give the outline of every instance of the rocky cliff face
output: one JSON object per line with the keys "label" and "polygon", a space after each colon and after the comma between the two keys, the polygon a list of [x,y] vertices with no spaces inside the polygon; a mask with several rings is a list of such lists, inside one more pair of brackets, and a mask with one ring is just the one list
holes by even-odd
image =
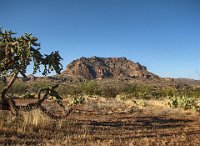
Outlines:
{"label": "rocky cliff face", "polygon": [[66,69],[61,75],[63,78],[64,76],[66,80],[72,81],[76,80],[81,81],[96,79],[110,78],[123,79],[128,79],[141,78],[150,79],[159,78],[158,76],[151,73],[147,71],[146,67],[132,61],[128,60],[125,58],[102,58],[98,57],[94,56],[96,57],[87,58],[83,57],[79,59],[73,61],[69,64],[67,65]]}

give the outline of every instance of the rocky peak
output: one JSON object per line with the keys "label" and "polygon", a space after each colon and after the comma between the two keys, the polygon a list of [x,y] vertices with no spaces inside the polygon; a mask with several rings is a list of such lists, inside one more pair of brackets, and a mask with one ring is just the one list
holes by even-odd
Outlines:
{"label": "rocky peak", "polygon": [[100,79],[107,78],[126,79],[143,78],[148,79],[159,78],[158,76],[148,72],[146,67],[127,59],[124,57],[105,58],[99,57],[93,56],[95,57],[88,58],[82,57],[79,59],[73,61],[69,64],[67,65],[66,70],[60,76],[65,77],[72,81],[75,80],[83,81],[85,80]]}

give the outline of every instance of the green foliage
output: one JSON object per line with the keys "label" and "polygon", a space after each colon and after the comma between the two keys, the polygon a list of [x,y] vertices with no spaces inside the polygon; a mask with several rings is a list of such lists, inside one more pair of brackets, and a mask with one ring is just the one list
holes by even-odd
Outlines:
{"label": "green foliage", "polygon": [[144,100],[142,99],[133,99],[133,102],[137,105],[143,107],[145,107],[146,106]]}
{"label": "green foliage", "polygon": [[[18,80],[17,79],[11,88],[10,87],[9,93],[13,95],[16,94],[14,95],[27,95],[28,98],[28,94],[35,93],[37,93],[41,90],[39,89],[47,88],[51,85],[50,84],[49,82],[34,82],[26,83],[22,81]],[[23,96],[25,97],[27,96]]]}
{"label": "green foliage", "polygon": [[101,91],[101,96],[108,97],[112,97],[110,98],[114,97],[113,98],[117,96],[118,94],[118,92],[116,88],[110,86],[106,86],[102,88]]}
{"label": "green foliage", "polygon": [[127,96],[124,98],[128,98],[126,99],[133,97],[148,99],[152,98],[153,96],[153,91],[154,91],[152,86],[146,85],[141,85],[129,84],[125,84],[125,85],[120,88],[122,89],[119,89],[118,93],[125,95]]}
{"label": "green foliage", "polygon": [[40,65],[44,65],[43,75],[47,75],[49,73],[54,70],[59,74],[62,69],[62,64],[61,66],[60,62],[62,59],[58,52],[53,52],[49,55],[42,55],[40,52],[40,44],[36,41],[39,39],[35,37],[31,34],[25,33],[25,35],[23,36],[15,37],[12,35],[16,34],[11,31],[4,31],[0,29],[0,77],[7,75],[12,75],[12,73],[19,73],[23,76],[25,76],[27,67],[33,60],[33,73],[37,73],[35,72],[40,71]]}
{"label": "green foliage", "polygon": [[150,92],[151,96],[150,94],[151,98],[155,99],[159,99],[162,98],[170,97],[174,96],[175,91],[171,90],[173,89],[165,88],[164,89],[163,88],[159,89],[154,89]]}
{"label": "green foliage", "polygon": [[122,92],[124,92],[126,94],[131,94],[136,95],[137,90],[137,86],[135,85],[130,84],[126,84],[122,90]]}
{"label": "green foliage", "polygon": [[14,84],[15,85],[11,87],[9,93],[13,95],[14,94],[21,95],[25,95],[28,91],[28,85],[24,84],[20,81],[18,81]]}
{"label": "green foliage", "polygon": [[79,86],[68,85],[62,84],[61,84],[57,90],[61,95],[65,96],[70,95],[74,95],[74,96],[82,94],[82,92],[79,87]]}
{"label": "green foliage", "polygon": [[[58,52],[53,52],[49,55],[42,55],[40,52],[40,45],[37,41],[38,39],[30,34],[25,33],[23,36],[15,37],[13,32],[0,29],[0,79],[4,79],[3,80],[5,87],[1,92],[1,96],[0,109],[7,109],[5,110],[11,109],[17,116],[19,107],[14,104],[15,103],[12,98],[13,94],[24,95],[23,97],[29,97],[27,98],[33,97],[28,90],[28,85],[19,82],[13,87],[12,87],[20,73],[24,77],[26,77],[27,68],[30,63],[33,63],[33,73],[41,72],[40,68],[43,64],[44,68],[41,74],[46,75],[52,71],[58,73],[62,70],[62,66],[60,62],[62,59]],[[32,103],[25,106],[24,105],[24,109],[31,110],[37,107],[41,106],[42,102],[47,99],[48,95],[56,97],[59,105],[63,107],[62,103],[58,100],[63,99],[59,95],[59,94],[53,89],[59,87],[56,85],[48,88],[44,88],[39,90],[38,99],[39,99],[36,103]],[[42,95],[41,96],[41,92],[46,91],[42,99],[40,99]],[[10,76],[10,80],[11,81],[7,82],[6,76]]]}
{"label": "green foliage", "polygon": [[188,98],[190,97],[182,96],[177,96],[170,98],[169,106],[170,105],[172,107],[178,108],[182,108],[187,110],[188,109],[193,109],[197,111],[200,111],[200,99],[192,97]]}
{"label": "green foliage", "polygon": [[142,86],[137,86],[137,87],[136,91],[137,89],[136,96],[136,97],[145,98],[143,99],[148,99],[152,98],[152,96],[153,88],[151,86],[145,85],[140,85]]}
{"label": "green foliage", "polygon": [[82,96],[78,96],[80,97],[75,97],[71,100],[69,104],[71,105],[84,104],[85,100],[86,99]]}
{"label": "green foliage", "polygon": [[101,94],[99,88],[98,84],[94,81],[88,81],[86,82],[85,82],[80,85],[80,89],[84,94],[89,95],[100,95]]}
{"label": "green foliage", "polygon": [[29,91],[35,93],[39,92],[40,89],[49,87],[50,85],[50,83],[48,82],[35,82],[27,84],[28,88]]}

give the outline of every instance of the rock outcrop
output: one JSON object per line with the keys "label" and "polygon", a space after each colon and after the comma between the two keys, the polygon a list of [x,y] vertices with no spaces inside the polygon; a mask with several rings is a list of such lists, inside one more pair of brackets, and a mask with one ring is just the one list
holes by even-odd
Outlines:
{"label": "rock outcrop", "polygon": [[69,64],[67,65],[66,69],[60,76],[65,78],[66,80],[71,81],[75,81],[73,80],[80,81],[90,80],[97,79],[111,78],[120,79],[132,79],[136,78],[151,79],[158,79],[160,78],[156,75],[147,71],[147,68],[138,63],[135,63],[123,57],[121,58],[104,58],[93,56],[95,57],[87,58],[83,57],[79,59],[73,61]]}

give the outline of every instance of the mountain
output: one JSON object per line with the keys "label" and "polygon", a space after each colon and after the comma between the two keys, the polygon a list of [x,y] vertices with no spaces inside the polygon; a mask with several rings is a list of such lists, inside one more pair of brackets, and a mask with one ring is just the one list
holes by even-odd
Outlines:
{"label": "mountain", "polygon": [[[148,71],[146,67],[140,64],[127,59],[124,57],[116,57],[108,58],[98,57],[94,56],[89,58],[82,57],[73,61],[67,65],[66,69],[60,74],[59,75],[43,77],[35,77],[34,75],[30,75],[26,78],[18,78],[21,80],[29,82],[30,82],[34,81],[39,82],[66,83],[71,82],[81,82],[89,80],[95,80],[95,79],[102,83],[108,84],[115,83],[120,84],[127,81],[130,83],[137,84],[145,84],[152,85],[155,87],[174,87],[177,89],[185,89],[191,87],[197,88],[200,89],[200,80],[189,79],[183,78],[162,78]],[[100,80],[103,79],[105,80]]]}
{"label": "mountain", "polygon": [[159,76],[149,72],[146,67],[138,63],[136,63],[123,57],[117,58],[118,57],[110,58],[105,58],[99,57],[93,56],[95,57],[88,58],[82,57],[79,59],[73,61],[69,64],[67,66],[65,70],[61,73],[60,77],[65,78],[65,80],[72,81],[81,81],[97,79],[105,79],[109,78],[118,79],[128,79],[126,80],[138,78],[147,79],[159,79]]}

